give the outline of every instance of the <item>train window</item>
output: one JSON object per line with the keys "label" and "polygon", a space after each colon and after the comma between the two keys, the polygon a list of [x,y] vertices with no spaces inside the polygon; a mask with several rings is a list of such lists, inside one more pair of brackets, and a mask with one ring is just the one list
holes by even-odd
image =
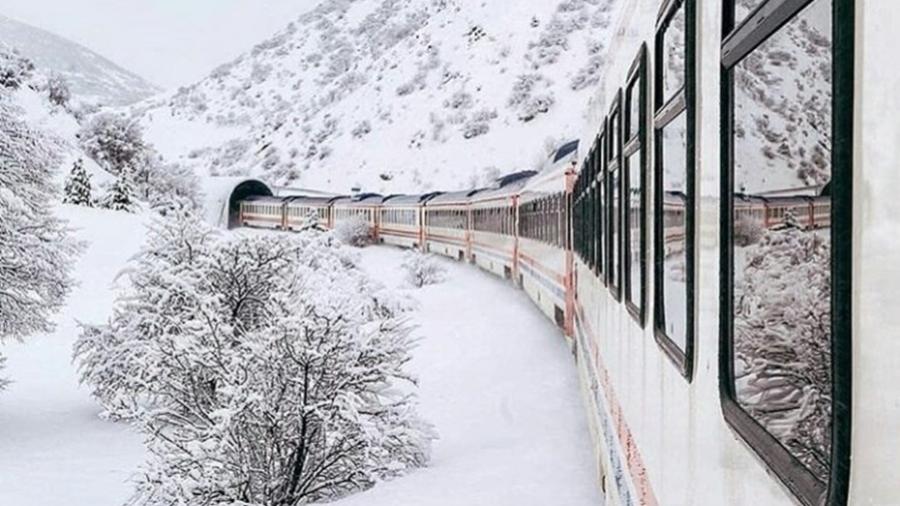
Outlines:
{"label": "train window", "polygon": [[596,266],[595,273],[605,284],[605,274],[606,270],[605,259],[605,234],[606,226],[605,219],[606,203],[605,201],[606,195],[604,182],[605,170],[606,134],[605,123],[598,138],[593,158],[596,169],[592,175],[592,182],[595,186],[596,190],[596,199],[592,206],[594,211],[593,220],[596,228],[596,232],[593,239],[596,249]]}
{"label": "train window", "polygon": [[596,241],[597,232],[596,209],[595,203],[596,197],[594,179],[596,175],[596,165],[595,160],[596,144],[589,155],[588,166],[589,169],[588,173],[589,177],[587,184],[587,195],[588,243],[587,247],[588,265],[595,273],[598,267],[596,260],[597,240]]}
{"label": "train window", "polygon": [[662,348],[689,382],[692,376],[694,345],[693,333],[694,309],[694,227],[693,223],[694,183],[694,34],[695,0],[668,0],[661,12],[655,40],[656,83],[657,97],[654,119],[655,138],[654,265],[655,293],[654,335]]}
{"label": "train window", "polygon": [[624,215],[623,241],[624,245],[623,262],[623,283],[627,309],[640,325],[644,326],[644,300],[646,269],[646,247],[645,219],[646,199],[644,183],[646,179],[646,143],[645,139],[646,95],[646,47],[642,46],[629,72],[626,89],[625,102],[627,136],[623,153],[624,164],[623,173],[623,197]]}
{"label": "train window", "polygon": [[850,309],[853,88],[853,0],[815,0],[808,2],[729,0],[725,4],[723,52],[723,165],[721,286],[723,349],[721,360],[722,401],[725,418],[802,504],[846,504],[850,461]]}
{"label": "train window", "polygon": [[[686,58],[688,53],[686,24],[687,10],[684,0],[669,0],[664,7],[664,11],[661,26],[657,36],[657,55],[656,64],[658,84],[657,89],[657,107],[661,106],[678,95],[685,88],[687,73]],[[694,0],[687,0],[690,4]]]}
{"label": "train window", "polygon": [[610,292],[616,300],[621,300],[621,185],[621,131],[621,115],[622,93],[620,90],[613,102],[608,121],[609,154],[606,175],[607,192],[609,205],[607,218],[608,228],[608,276]]}

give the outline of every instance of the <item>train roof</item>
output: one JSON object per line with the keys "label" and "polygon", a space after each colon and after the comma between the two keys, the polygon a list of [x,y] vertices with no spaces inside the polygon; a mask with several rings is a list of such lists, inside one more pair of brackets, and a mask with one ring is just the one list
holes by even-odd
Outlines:
{"label": "train roof", "polygon": [[341,195],[329,192],[303,188],[282,187],[274,188],[276,196],[287,198],[295,197],[314,198],[333,198],[341,196]]}
{"label": "train roof", "polygon": [[335,205],[339,205],[348,207],[380,205],[384,198],[382,195],[374,193],[365,193],[352,196],[345,196],[336,198],[331,202]]}
{"label": "train roof", "polygon": [[440,192],[430,192],[432,193],[407,195],[403,194],[391,195],[384,198],[382,202],[384,206],[416,205],[424,203],[441,194]]}
{"label": "train roof", "polygon": [[470,197],[481,190],[476,189],[474,190],[467,190],[450,192],[440,193],[427,201],[425,205],[428,205],[462,203],[466,203]]}
{"label": "train roof", "polygon": [[249,202],[261,203],[274,204],[282,204],[284,201],[284,199],[279,197],[258,195],[251,195],[242,199],[242,201]]}
{"label": "train roof", "polygon": [[518,194],[531,178],[538,174],[536,171],[530,170],[512,173],[497,179],[496,184],[489,188],[480,191],[471,197],[471,201],[475,202],[494,198],[498,198]]}
{"label": "train roof", "polygon": [[328,196],[322,195],[320,196],[296,196],[286,197],[285,200],[288,204],[311,205],[328,205],[337,200],[345,196]]}
{"label": "train roof", "polygon": [[579,140],[574,140],[562,145],[554,154],[551,158],[551,163],[555,164],[561,161],[568,161],[573,158],[577,157],[577,153],[580,142]]}

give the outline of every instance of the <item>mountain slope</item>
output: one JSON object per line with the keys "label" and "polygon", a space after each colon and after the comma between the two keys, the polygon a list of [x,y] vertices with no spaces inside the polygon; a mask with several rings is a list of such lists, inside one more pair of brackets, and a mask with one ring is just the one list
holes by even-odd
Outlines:
{"label": "mountain slope", "polygon": [[114,106],[127,105],[146,98],[161,91],[158,87],[86,48],[74,42],[32,26],[4,17],[0,14],[0,41],[16,49],[23,55],[34,61],[37,66],[60,74],[65,78],[76,98],[86,102]]}
{"label": "mountain slope", "polygon": [[419,191],[435,188],[454,188],[482,182],[495,174],[534,166],[547,155],[548,147],[577,136],[584,122],[583,111],[600,76],[612,0],[484,2],[480,0],[327,0],[236,60],[220,67],[204,80],[169,95],[136,105],[134,110],[155,146],[171,160],[190,165],[200,174],[256,174],[275,184],[293,184],[345,192],[355,184],[372,191]]}

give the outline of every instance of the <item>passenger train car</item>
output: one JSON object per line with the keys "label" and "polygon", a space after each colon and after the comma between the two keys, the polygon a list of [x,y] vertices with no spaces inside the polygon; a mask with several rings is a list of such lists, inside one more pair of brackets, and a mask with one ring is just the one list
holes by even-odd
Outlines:
{"label": "passenger train car", "polygon": [[[900,19],[900,3],[845,0],[621,0],[604,77],[588,112],[591,124],[578,141],[561,149],[541,172],[502,178],[491,188],[417,196],[344,198],[329,202],[322,221],[330,226],[354,214],[366,219],[378,240],[469,261],[522,287],[545,315],[565,330],[576,358],[596,450],[598,479],[608,505],[746,504],[787,505],[900,504],[900,480],[895,464],[900,454],[900,404],[897,399],[900,315],[893,309],[900,273],[896,258],[900,154],[895,149],[900,127],[883,119],[887,110],[900,110],[900,70],[890,58],[894,30],[885,20]],[[241,224],[273,228],[288,224],[278,199],[256,197],[241,203]]]}

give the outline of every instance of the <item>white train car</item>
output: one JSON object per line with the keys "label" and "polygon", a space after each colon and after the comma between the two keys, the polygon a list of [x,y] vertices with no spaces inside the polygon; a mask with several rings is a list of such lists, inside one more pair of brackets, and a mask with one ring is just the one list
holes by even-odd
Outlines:
{"label": "white train car", "polygon": [[267,196],[248,196],[240,202],[239,218],[239,222],[242,226],[256,228],[284,229],[284,220],[284,209],[285,203],[283,199],[277,197]]}
{"label": "white train car", "polygon": [[530,179],[521,191],[518,198],[517,225],[518,244],[517,251],[517,283],[545,315],[566,331],[566,335],[572,335],[569,316],[574,307],[568,294],[572,291],[571,282],[568,224],[569,197],[574,179],[575,160],[578,154],[578,141],[567,144],[559,149],[541,173]]}
{"label": "white train car", "polygon": [[381,195],[369,193],[349,197],[341,197],[334,199],[331,203],[331,226],[335,227],[344,222],[351,220],[360,220],[368,225],[372,231],[373,239],[378,237],[378,225],[379,211],[383,198]]}
{"label": "white train car", "polygon": [[519,193],[526,183],[536,172],[525,171],[508,175],[499,179],[494,187],[480,191],[470,198],[469,205],[471,216],[471,253],[470,260],[483,269],[503,278],[512,280],[518,276],[516,263],[517,255],[517,223],[516,219]]}
{"label": "white train car", "polygon": [[469,199],[477,190],[444,193],[436,196],[425,203],[425,251],[442,255],[462,261],[470,258],[471,248],[469,228],[470,224]]}
{"label": "white train car", "polygon": [[299,196],[285,198],[285,215],[284,222],[286,230],[299,230],[308,226],[312,221],[317,228],[325,230],[333,227],[331,212],[331,203],[342,197],[312,196]]}
{"label": "white train car", "polygon": [[409,248],[421,248],[424,244],[424,203],[437,194],[421,195],[393,195],[385,198],[380,209],[380,242],[387,244]]}
{"label": "white train car", "polygon": [[[590,109],[593,125],[581,141],[592,148],[575,186],[575,329],[578,360],[607,504],[745,504],[790,505],[898,504],[900,487],[895,464],[900,446],[900,404],[894,402],[900,371],[893,363],[900,343],[886,328],[900,328],[900,317],[885,309],[900,279],[890,255],[896,255],[898,159],[894,141],[900,130],[883,112],[899,109],[900,69],[889,60],[895,32],[887,19],[900,19],[900,3],[845,0],[732,0],[712,3],[695,0],[623,0],[618,7],[602,85]],[[746,219],[763,219],[763,228],[747,234]],[[829,189],[813,196],[791,190],[812,186]],[[589,192],[596,179],[605,192]],[[791,227],[788,213],[801,223]]]}

